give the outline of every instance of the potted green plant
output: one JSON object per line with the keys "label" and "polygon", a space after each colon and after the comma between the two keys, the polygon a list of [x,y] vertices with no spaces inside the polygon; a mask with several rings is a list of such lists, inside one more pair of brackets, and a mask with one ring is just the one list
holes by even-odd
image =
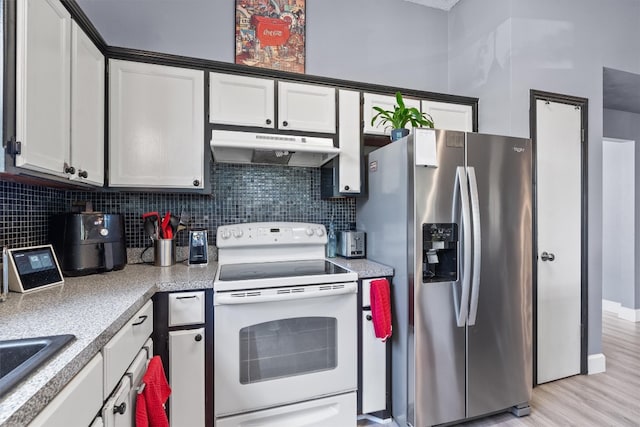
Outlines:
{"label": "potted green plant", "polygon": [[377,106],[372,107],[376,112],[371,121],[372,126],[377,125],[386,125],[384,129],[391,128],[391,140],[394,141],[409,134],[409,129],[404,128],[409,123],[414,127],[425,127],[434,128],[433,118],[427,113],[420,112],[420,110],[414,107],[407,107],[404,102],[400,92],[395,92],[396,104],[393,110],[386,110]]}

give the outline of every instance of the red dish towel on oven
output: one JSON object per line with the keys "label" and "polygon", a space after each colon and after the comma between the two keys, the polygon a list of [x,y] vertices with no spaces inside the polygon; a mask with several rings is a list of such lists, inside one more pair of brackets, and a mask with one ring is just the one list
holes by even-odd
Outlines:
{"label": "red dish towel on oven", "polygon": [[171,389],[167,381],[163,368],[162,361],[159,356],[154,356],[150,361],[146,372],[143,377],[142,381],[145,385],[143,391],[137,395],[136,402],[136,427],[169,427],[168,419],[165,411],[164,404],[171,393]]}
{"label": "red dish towel on oven", "polygon": [[370,282],[370,303],[375,336],[385,342],[392,334],[391,312],[390,293],[390,286],[387,279],[377,279]]}

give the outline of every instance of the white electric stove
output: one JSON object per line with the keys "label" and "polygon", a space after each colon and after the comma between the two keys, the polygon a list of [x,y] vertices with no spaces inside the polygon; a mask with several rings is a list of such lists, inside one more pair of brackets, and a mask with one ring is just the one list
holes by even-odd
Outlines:
{"label": "white electric stove", "polygon": [[[217,231],[218,268],[214,282],[215,414],[217,426],[229,427],[270,421],[269,425],[352,426],[356,425],[357,351],[357,275],[325,259],[326,231],[322,224],[275,222],[220,226]],[[311,416],[318,424],[305,424]]]}

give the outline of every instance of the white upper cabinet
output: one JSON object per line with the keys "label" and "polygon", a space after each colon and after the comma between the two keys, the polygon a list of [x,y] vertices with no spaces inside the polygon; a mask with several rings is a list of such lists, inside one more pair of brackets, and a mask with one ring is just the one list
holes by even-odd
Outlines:
{"label": "white upper cabinet", "polygon": [[276,123],[275,81],[271,79],[219,73],[210,73],[209,96],[209,122],[217,124],[230,125],[313,132],[328,133],[336,133],[336,91],[334,87],[278,81],[277,121]]}
{"label": "white upper cabinet", "polygon": [[211,123],[269,128],[275,128],[274,85],[274,80],[236,75],[216,73],[210,73],[209,119]]}
{"label": "white upper cabinet", "polygon": [[70,159],[75,171],[72,177],[81,181],[102,186],[104,181],[104,104],[105,66],[104,57],[100,51],[83,31],[73,21],[71,37],[72,43],[71,68],[71,152]]}
{"label": "white upper cabinet", "polygon": [[69,13],[58,0],[25,0],[17,2],[16,59],[16,140],[21,143],[21,154],[16,156],[16,166],[66,177],[65,167],[70,161],[70,52],[71,18]]}
{"label": "white upper cabinet", "polygon": [[321,86],[279,81],[278,86],[278,127],[282,129],[304,131],[331,133],[336,133],[336,91],[334,87]]}
{"label": "white upper cabinet", "polygon": [[109,186],[118,187],[179,188],[201,189],[204,185],[204,71],[118,60],[109,60],[109,95],[110,101],[109,120]]}
{"label": "white upper cabinet", "polygon": [[99,186],[103,185],[104,175],[104,56],[71,18],[69,13],[58,0],[27,0],[17,2],[17,12],[16,105],[16,140],[21,143],[21,154],[16,156],[16,166]]}
{"label": "white upper cabinet", "polygon": [[359,194],[361,191],[361,169],[362,155],[360,125],[360,93],[358,92],[340,89],[339,92],[339,121],[340,125],[338,135],[339,139],[340,153],[338,160],[339,193],[350,195]]}
{"label": "white upper cabinet", "polygon": [[[364,93],[363,114],[364,126],[363,131],[365,134],[380,135],[389,135],[392,128],[386,125],[371,124],[371,120],[377,113],[372,107],[380,107],[386,110],[394,110],[396,103],[395,95],[382,95],[378,94]],[[407,107],[414,107],[420,110],[420,102],[419,100],[403,97],[403,101]],[[411,129],[411,125],[407,124],[408,128]]]}
{"label": "white upper cabinet", "polygon": [[441,102],[430,101],[422,100],[422,112],[427,112],[433,119],[435,129],[455,130],[460,131],[473,132],[473,113],[472,106]]}

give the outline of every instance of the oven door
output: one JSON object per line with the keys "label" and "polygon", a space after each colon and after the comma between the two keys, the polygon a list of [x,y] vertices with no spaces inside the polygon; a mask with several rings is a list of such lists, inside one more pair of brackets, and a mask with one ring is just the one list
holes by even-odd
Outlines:
{"label": "oven door", "polygon": [[218,417],[297,402],[357,389],[357,335],[356,282],[333,285],[318,285],[216,294],[214,313],[214,356],[215,412]]}

